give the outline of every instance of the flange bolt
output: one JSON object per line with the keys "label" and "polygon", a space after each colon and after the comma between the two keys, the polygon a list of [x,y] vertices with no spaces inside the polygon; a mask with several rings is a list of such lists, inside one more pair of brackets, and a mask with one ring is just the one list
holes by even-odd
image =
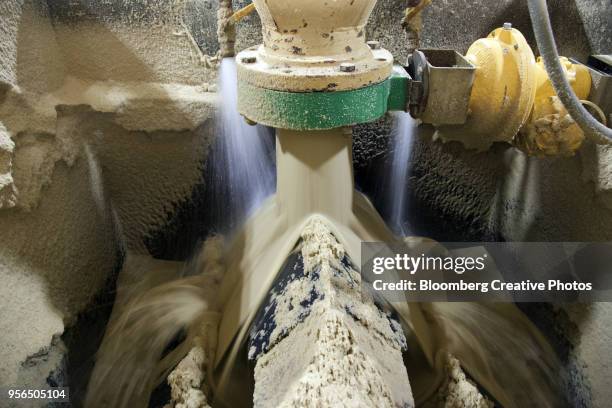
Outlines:
{"label": "flange bolt", "polygon": [[377,50],[381,48],[380,42],[375,40],[370,40],[372,41],[367,41],[367,43],[366,43],[369,47],[369,48],[373,50]]}
{"label": "flange bolt", "polygon": [[340,71],[343,72],[353,72],[357,69],[356,68],[355,64],[346,62],[340,64]]}
{"label": "flange bolt", "polygon": [[512,24],[508,22],[505,22],[503,25],[503,29],[506,30],[511,30],[512,28]]}
{"label": "flange bolt", "polygon": [[256,58],[255,56],[246,56],[241,58],[241,62],[245,64],[250,64],[255,63],[257,59]]}

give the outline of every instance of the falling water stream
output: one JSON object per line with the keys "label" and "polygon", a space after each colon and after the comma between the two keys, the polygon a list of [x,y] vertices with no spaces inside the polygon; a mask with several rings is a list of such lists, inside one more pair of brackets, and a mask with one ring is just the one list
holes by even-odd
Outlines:
{"label": "falling water stream", "polygon": [[258,208],[262,201],[274,192],[276,186],[274,162],[274,134],[272,130],[260,125],[252,126],[248,125],[237,109],[238,97],[236,64],[234,58],[224,58],[219,69],[219,96],[220,104],[217,116],[217,136],[208,158],[211,162],[209,178],[217,214],[216,218],[224,224],[224,232],[236,229],[245,218]]}
{"label": "falling water stream", "polygon": [[393,149],[390,176],[389,200],[390,212],[390,225],[396,235],[405,236],[410,232],[410,228],[406,224],[407,221],[406,212],[408,208],[407,198],[408,192],[408,179],[410,175],[410,167],[412,150],[414,135],[416,128],[416,122],[407,112],[392,112],[394,122],[391,137],[393,141]]}

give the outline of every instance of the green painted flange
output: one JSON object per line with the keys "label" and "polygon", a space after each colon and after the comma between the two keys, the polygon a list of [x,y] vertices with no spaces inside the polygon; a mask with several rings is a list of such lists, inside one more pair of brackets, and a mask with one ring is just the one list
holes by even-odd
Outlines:
{"label": "green painted flange", "polygon": [[405,69],[402,66],[394,65],[391,77],[389,78],[390,84],[390,94],[388,100],[388,111],[406,111],[408,100],[408,85],[409,77]]}
{"label": "green painted flange", "polygon": [[402,110],[405,105],[406,91],[406,82],[394,70],[394,74],[388,79],[380,83],[350,91],[298,93],[279,91],[256,87],[245,82],[240,82],[238,86],[238,111],[247,118],[255,122],[276,128],[299,130],[319,130],[336,128],[374,121],[384,115],[388,109],[397,110]]}

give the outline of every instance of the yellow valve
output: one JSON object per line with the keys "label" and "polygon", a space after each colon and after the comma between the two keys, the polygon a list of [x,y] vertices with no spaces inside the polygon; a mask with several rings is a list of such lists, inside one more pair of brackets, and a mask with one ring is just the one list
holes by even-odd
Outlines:
{"label": "yellow valve", "polygon": [[[536,94],[532,111],[529,119],[515,139],[515,145],[522,150],[531,155],[538,156],[547,156],[556,155],[571,156],[579,149],[585,138],[584,134],[577,124],[572,119],[565,108],[556,95],[542,61],[539,57],[536,66]],[[586,67],[580,64],[574,64],[565,57],[560,57],[560,61],[567,79],[579,99],[586,100],[589,95],[591,84],[591,77]]]}
{"label": "yellow valve", "polygon": [[536,90],[536,65],[534,55],[523,35],[506,22],[503,28],[499,28],[490,33],[487,38],[480,39],[473,43],[467,51],[466,58],[477,67],[469,103],[468,118],[464,124],[438,126],[436,135],[444,140],[460,140],[466,147],[479,150],[487,150],[493,142],[499,141],[510,142],[527,120],[532,108]]}

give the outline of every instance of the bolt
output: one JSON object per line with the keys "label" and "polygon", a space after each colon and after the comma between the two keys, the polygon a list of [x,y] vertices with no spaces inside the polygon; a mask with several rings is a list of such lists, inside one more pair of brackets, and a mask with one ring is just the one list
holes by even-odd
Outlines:
{"label": "bolt", "polygon": [[512,28],[512,24],[508,22],[507,22],[503,24],[503,29],[506,30],[511,30]]}
{"label": "bolt", "polygon": [[241,58],[241,62],[245,64],[251,64],[256,62],[256,57],[254,56],[246,56]]}
{"label": "bolt", "polygon": [[353,72],[357,69],[356,68],[355,64],[346,62],[340,64],[340,71],[343,72]]}
{"label": "bolt", "polygon": [[369,49],[375,50],[380,49],[380,42],[378,41],[373,40],[371,41],[367,41],[367,43],[366,44],[371,48]]}

